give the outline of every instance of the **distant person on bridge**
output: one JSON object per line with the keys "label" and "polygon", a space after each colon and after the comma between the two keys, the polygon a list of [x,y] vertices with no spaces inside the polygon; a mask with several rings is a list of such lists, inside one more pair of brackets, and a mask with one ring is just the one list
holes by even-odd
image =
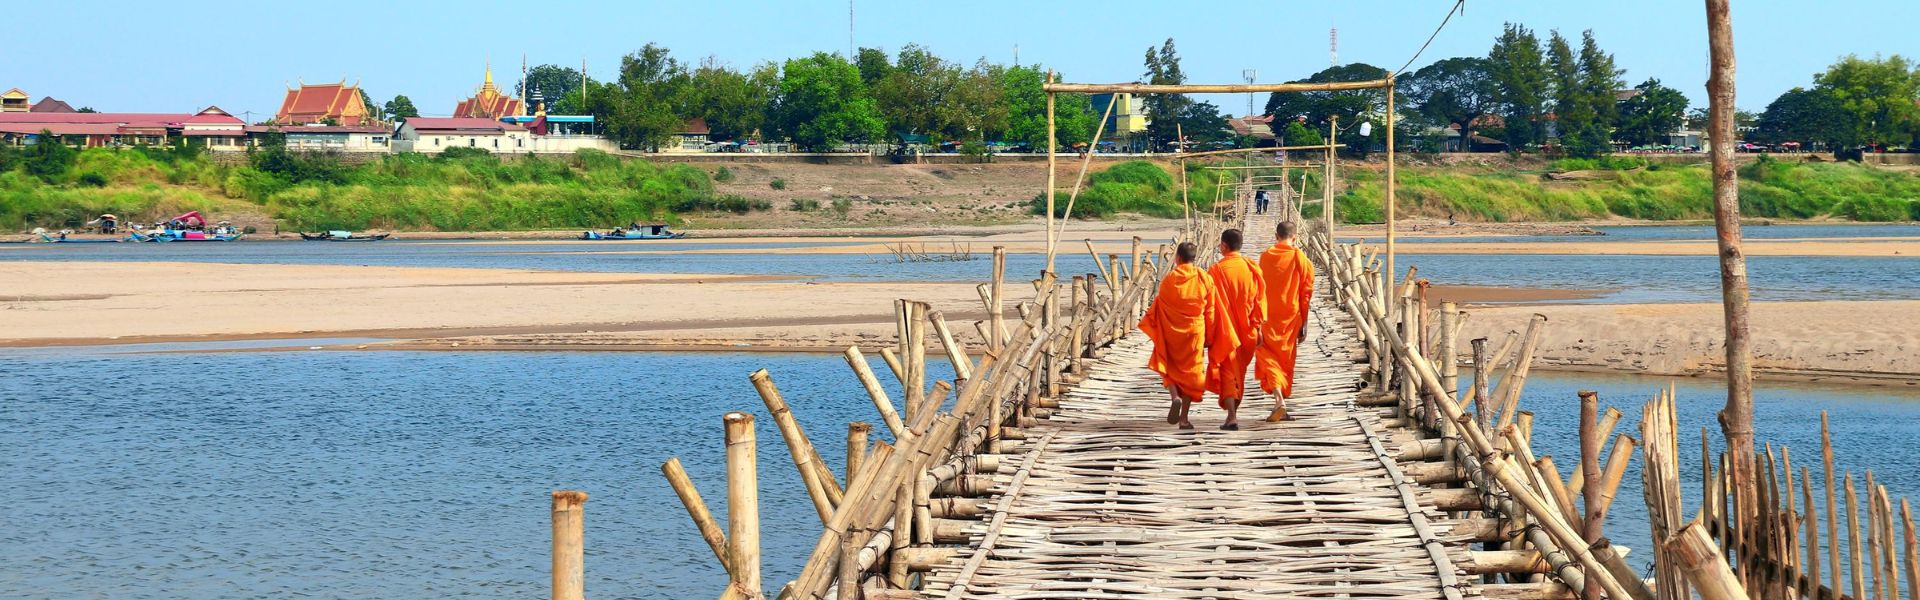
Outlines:
{"label": "distant person on bridge", "polygon": [[1207,274],[1192,264],[1198,254],[1193,242],[1179,244],[1176,253],[1176,265],[1160,284],[1158,295],[1138,326],[1155,344],[1147,367],[1161,375],[1172,397],[1167,422],[1183,429],[1193,429],[1188,417],[1190,405],[1202,398],[1207,388],[1207,353],[1209,349],[1220,352],[1229,351],[1237,342],[1231,321],[1226,319],[1220,297]]}
{"label": "distant person on bridge", "polygon": [[1261,325],[1266,313],[1264,283],[1259,266],[1255,261],[1239,253],[1243,240],[1239,229],[1227,229],[1221,233],[1220,244],[1221,258],[1207,271],[1225,312],[1224,319],[1231,324],[1236,335],[1233,343],[1225,348],[1216,346],[1209,352],[1208,389],[1219,397],[1220,406],[1228,412],[1221,430],[1239,430],[1237,412],[1244,397],[1246,371],[1254,357]]}
{"label": "distant person on bridge", "polygon": [[1295,223],[1283,221],[1276,227],[1275,242],[1260,256],[1259,267],[1264,283],[1266,313],[1260,333],[1260,341],[1255,354],[1256,374],[1263,390],[1275,397],[1275,409],[1266,421],[1276,422],[1290,419],[1283,401],[1292,396],[1297,347],[1305,337],[1313,286],[1314,268],[1303,252],[1293,246],[1296,229]]}
{"label": "distant person on bridge", "polygon": [[1266,214],[1270,199],[1267,190],[1257,190],[1255,195],[1256,207],[1256,214]]}

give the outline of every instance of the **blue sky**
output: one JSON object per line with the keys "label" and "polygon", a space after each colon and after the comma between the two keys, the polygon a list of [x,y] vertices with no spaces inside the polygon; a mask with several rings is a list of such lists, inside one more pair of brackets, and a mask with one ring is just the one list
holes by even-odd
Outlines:
{"label": "blue sky", "polygon": [[[610,77],[620,56],[650,41],[665,45],[689,63],[711,55],[738,68],[821,50],[844,53],[848,46],[848,3],[838,0],[535,3],[449,2],[81,2],[21,2],[6,9],[10,21],[39,25],[8,28],[6,51],[0,53],[0,89],[12,87],[110,111],[188,111],[212,104],[259,119],[274,112],[289,82],[359,81],[379,102],[406,93],[425,114],[446,114],[475,88],[490,57],[503,87],[516,80],[521,60],[577,66],[583,57],[595,77]],[[1243,69],[1257,69],[1261,82],[1302,78],[1328,65],[1328,29],[1339,28],[1339,60],[1395,68],[1405,62],[1437,24],[1451,0],[1308,2],[1196,2],[981,0],[939,3],[856,0],[855,43],[892,50],[917,42],[950,59],[1012,62],[1048,64],[1080,83],[1139,79],[1143,50],[1173,36],[1191,82],[1237,82]],[[1412,68],[1449,56],[1483,55],[1507,20],[1570,34],[1590,28],[1626,71],[1629,85],[1654,76],[1703,103],[1707,60],[1702,3],[1673,0],[1471,0]],[[1740,107],[1756,110],[1846,53],[1920,55],[1920,39],[1910,29],[1920,18],[1920,3],[1913,0],[1734,0]],[[1245,112],[1245,96],[1209,98],[1232,113]]]}

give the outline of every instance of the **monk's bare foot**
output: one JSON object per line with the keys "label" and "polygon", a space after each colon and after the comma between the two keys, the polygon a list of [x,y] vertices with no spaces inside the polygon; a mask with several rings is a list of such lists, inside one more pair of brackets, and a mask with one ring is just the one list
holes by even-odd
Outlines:
{"label": "monk's bare foot", "polygon": [[1178,429],[1185,430],[1190,430],[1194,429],[1194,427],[1189,420],[1182,418],[1184,419],[1180,419],[1177,425]]}
{"label": "monk's bare foot", "polygon": [[1265,420],[1268,422],[1279,422],[1293,420],[1285,407],[1277,407]]}
{"label": "monk's bare foot", "polygon": [[1234,399],[1230,400],[1223,400],[1222,402],[1228,414],[1220,429],[1227,431],[1235,431],[1239,430],[1237,418],[1237,410],[1240,404],[1240,400]]}
{"label": "monk's bare foot", "polygon": [[1181,419],[1182,409],[1185,402],[1176,396],[1172,401],[1166,418],[1167,424],[1177,424]]}

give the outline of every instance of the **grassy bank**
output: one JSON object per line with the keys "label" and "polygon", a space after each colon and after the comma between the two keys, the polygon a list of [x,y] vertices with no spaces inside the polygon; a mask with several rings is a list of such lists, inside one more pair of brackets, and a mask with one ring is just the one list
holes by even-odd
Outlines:
{"label": "grassy bank", "polygon": [[[1706,164],[1650,164],[1630,157],[1597,161],[1560,161],[1548,166],[1548,170],[1570,173],[1575,179],[1551,180],[1538,171],[1457,166],[1411,166],[1400,169],[1399,203],[1401,214],[1493,222],[1597,219],[1616,217],[1652,220],[1705,219],[1712,217],[1712,184]],[[1858,221],[1900,221],[1920,219],[1920,174],[1850,163],[1813,163],[1762,158],[1739,168],[1741,211],[1747,217],[1793,219],[1841,218]],[[1337,215],[1352,222],[1379,222],[1384,191],[1382,173],[1376,170],[1353,170],[1344,177],[1347,188],[1336,200]]]}
{"label": "grassy bank", "polygon": [[135,221],[157,221],[188,210],[202,210],[211,216],[258,212],[287,229],[376,229],[466,231],[598,227],[635,220],[676,220],[683,214],[698,212],[746,212],[770,208],[767,202],[716,194],[708,172],[693,167],[621,160],[601,152],[585,151],[563,159],[531,158],[504,161],[483,153],[440,155],[400,154],[364,165],[346,166],[329,157],[270,151],[253,154],[246,165],[221,165],[190,149],[124,150],[90,149],[63,156],[29,156],[17,149],[0,163],[0,229],[75,228],[104,212]]}

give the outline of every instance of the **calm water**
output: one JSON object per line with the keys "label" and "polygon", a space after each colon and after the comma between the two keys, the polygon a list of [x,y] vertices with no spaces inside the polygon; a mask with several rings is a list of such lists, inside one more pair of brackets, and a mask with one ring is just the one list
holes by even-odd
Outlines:
{"label": "calm water", "polygon": [[[587,490],[587,588],[595,597],[685,598],[710,596],[726,579],[657,471],[662,460],[678,455],[716,514],[726,514],[720,416],[730,409],[758,414],[767,583],[774,587],[793,577],[820,530],[781,439],[747,381],[750,371],[768,367],[828,464],[842,468],[846,421],[879,421],[839,357],[801,354],[269,352],[109,354],[113,348],[0,352],[0,537],[0,589],[6,597],[540,597],[548,587],[548,491],[566,488]],[[1817,450],[1818,410],[1832,410],[1841,464],[1873,467],[1896,492],[1919,487],[1907,441],[1920,432],[1920,394],[1907,390],[1763,385],[1757,395],[1761,438],[1791,444],[1802,461]],[[1620,430],[1637,434],[1638,404],[1667,379],[1535,373],[1522,406],[1536,412],[1537,447],[1557,458],[1573,456],[1575,389],[1591,388],[1629,413]],[[1642,562],[1649,558],[1636,470],[1620,494],[1608,532]],[[1709,425],[1722,397],[1706,381],[1681,380],[1683,432]],[[1680,447],[1697,490],[1698,441],[1689,437]],[[184,392],[160,393],[163,384],[185,382]]]}
{"label": "calm water", "polygon": [[[847,420],[879,421],[841,359],[832,356],[787,354],[274,352],[110,355],[97,350],[37,350],[0,353],[0,596],[11,598],[136,597],[543,597],[548,587],[550,490],[587,490],[588,589],[597,597],[682,598],[710,596],[725,579],[658,470],[664,459],[679,456],[717,515],[726,514],[720,416],[731,409],[758,414],[767,582],[783,582],[794,576],[820,530],[779,435],[746,377],[753,369],[768,368],[828,462],[842,465]],[[188,390],[161,394],[158,387],[185,382]]]}
{"label": "calm water", "polygon": [[[604,242],[513,244],[395,241],[370,243],[309,243],[279,242],[180,244],[39,244],[0,249],[0,261],[173,261],[252,264],[296,264],[479,268],[505,268],[597,272],[787,275],[810,276],[832,281],[984,281],[991,267],[991,243],[972,244],[972,260],[931,262],[895,263],[891,254],[792,254],[770,253],[730,254],[671,253],[678,250],[779,248],[864,244],[858,241],[787,243],[745,242],[740,243]],[[1066,274],[1099,272],[1082,248],[1069,247],[1056,257],[1056,268]],[[1008,273],[1036,276],[1046,264],[1043,254],[1009,254]],[[662,254],[637,254],[633,251],[666,251]]]}
{"label": "calm water", "polygon": [[[1419,266],[1418,277],[1445,284],[1614,290],[1589,302],[1618,303],[1649,302],[1718,302],[1721,294],[1717,257],[1707,256],[1423,254],[1398,257],[1396,267],[1404,277],[1406,265]],[[1749,286],[1754,300],[1775,301],[1920,299],[1920,259],[1893,257],[1787,257],[1757,256],[1748,258]]]}
{"label": "calm water", "polygon": [[[1655,225],[1648,226],[1594,227],[1605,236],[1525,236],[1408,237],[1396,239],[1396,243],[1463,243],[1486,242],[1574,242],[1716,240],[1716,231],[1712,225]],[[1743,238],[1750,239],[1785,240],[1825,238],[1879,238],[1920,236],[1920,224],[1799,224],[1768,226],[1748,225],[1742,228]],[[1384,237],[1358,237],[1374,244],[1384,243]]]}

